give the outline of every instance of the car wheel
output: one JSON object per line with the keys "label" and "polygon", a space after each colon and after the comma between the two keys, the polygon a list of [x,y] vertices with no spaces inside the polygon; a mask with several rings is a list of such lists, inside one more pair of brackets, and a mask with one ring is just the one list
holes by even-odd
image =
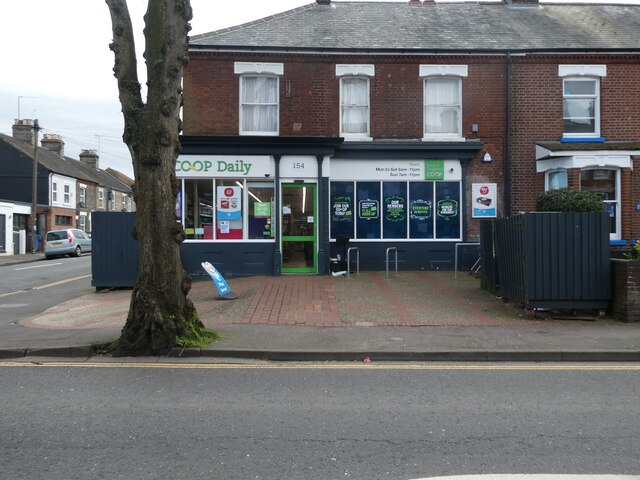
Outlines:
{"label": "car wheel", "polygon": [[80,257],[82,255],[82,251],[80,246],[78,245],[75,250],[74,256],[76,257]]}
{"label": "car wheel", "polygon": [[52,260],[50,259],[55,258],[51,255],[45,255],[45,259],[48,260]]}

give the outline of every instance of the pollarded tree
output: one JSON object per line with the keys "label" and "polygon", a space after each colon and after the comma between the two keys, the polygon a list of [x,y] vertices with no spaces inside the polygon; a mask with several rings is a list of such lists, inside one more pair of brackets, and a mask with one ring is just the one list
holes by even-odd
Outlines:
{"label": "pollarded tree", "polygon": [[132,24],[126,0],[106,0],[111,15],[113,40],[110,46],[115,56],[114,75],[118,80],[119,97],[124,118],[124,140],[132,157],[135,177],[134,196],[137,208],[134,234],[139,246],[138,277],[132,293],[127,321],[113,350],[115,354],[153,354],[165,352],[176,345],[178,337],[190,337],[204,330],[193,304],[187,296],[191,286],[191,280],[182,267],[179,248],[185,236],[182,226],[176,222],[175,207],[178,190],[175,167],[180,147],[178,135],[181,129],[180,111],[182,95],[181,84],[184,67],[187,63],[188,35],[192,11],[189,0],[149,0],[144,20],[145,49],[144,54],[148,79],[147,100],[143,101],[137,70],[137,63]]}

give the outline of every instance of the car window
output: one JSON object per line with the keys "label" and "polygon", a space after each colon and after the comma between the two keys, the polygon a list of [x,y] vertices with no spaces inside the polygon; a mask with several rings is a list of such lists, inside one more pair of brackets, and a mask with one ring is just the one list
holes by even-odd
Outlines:
{"label": "car window", "polygon": [[85,239],[85,237],[82,231],[78,230],[73,230],[73,233],[75,237],[81,239]]}
{"label": "car window", "polygon": [[53,231],[47,233],[46,240],[49,241],[64,240],[67,238],[66,231]]}

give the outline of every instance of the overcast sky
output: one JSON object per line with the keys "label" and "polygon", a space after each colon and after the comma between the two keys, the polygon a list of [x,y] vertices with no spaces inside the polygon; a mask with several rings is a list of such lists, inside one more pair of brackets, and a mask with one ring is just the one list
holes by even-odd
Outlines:
{"label": "overcast sky", "polygon": [[[128,151],[121,140],[123,124],[118,97],[116,81],[112,73],[113,55],[108,46],[112,37],[109,13],[104,0],[20,0],[2,2],[2,14],[0,18],[0,49],[3,68],[0,77],[0,132],[11,135],[11,127],[15,118],[38,119],[43,133],[59,134],[64,138],[66,155],[77,159],[81,149],[91,148],[99,150],[101,168],[111,167],[133,177],[133,171]],[[313,0],[190,0],[194,13],[192,35],[229,27],[313,2]],[[146,0],[128,0],[135,29],[141,38]],[[624,1],[611,0],[603,3],[638,3],[640,0]],[[140,38],[136,48],[144,49]]]}

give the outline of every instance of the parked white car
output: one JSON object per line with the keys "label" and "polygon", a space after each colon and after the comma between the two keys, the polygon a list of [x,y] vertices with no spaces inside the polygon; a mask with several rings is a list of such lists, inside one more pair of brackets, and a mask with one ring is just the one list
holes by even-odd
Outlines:
{"label": "parked white car", "polygon": [[45,258],[49,259],[59,255],[67,255],[79,257],[84,253],[91,252],[91,238],[79,229],[65,229],[63,230],[56,230],[47,232],[45,239],[44,250]]}

